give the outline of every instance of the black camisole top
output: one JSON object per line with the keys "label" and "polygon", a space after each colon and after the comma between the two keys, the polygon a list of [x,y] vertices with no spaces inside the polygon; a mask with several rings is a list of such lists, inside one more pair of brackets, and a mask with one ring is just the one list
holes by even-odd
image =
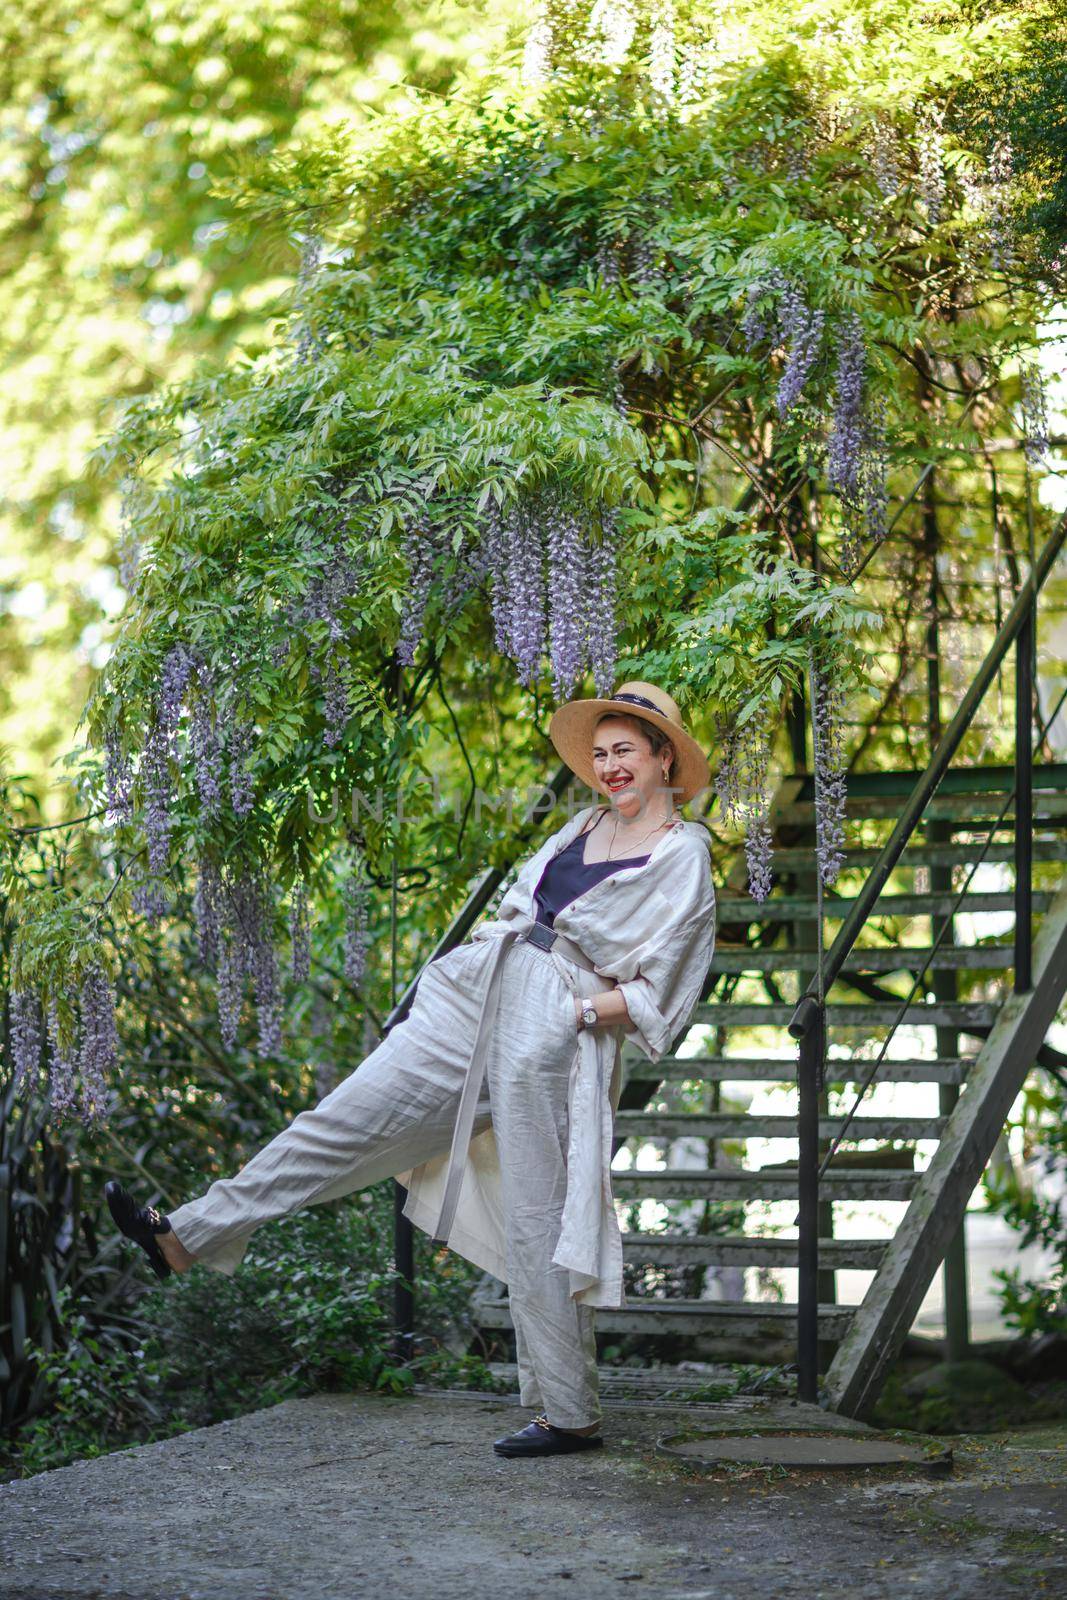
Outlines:
{"label": "black camisole top", "polygon": [[586,864],[583,860],[584,843],[589,833],[581,833],[545,865],[534,896],[536,908],[535,920],[552,927],[556,914],[566,905],[618,868],[640,865],[648,861],[650,853],[632,858],[605,860]]}

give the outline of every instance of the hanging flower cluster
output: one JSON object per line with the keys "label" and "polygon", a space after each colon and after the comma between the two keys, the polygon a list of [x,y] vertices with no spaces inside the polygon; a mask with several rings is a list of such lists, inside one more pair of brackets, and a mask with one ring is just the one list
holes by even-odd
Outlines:
{"label": "hanging flower cluster", "polygon": [[1009,136],[1001,135],[994,140],[982,171],[962,165],[957,176],[962,194],[977,219],[974,229],[961,240],[961,255],[969,272],[1009,272],[1016,263],[1017,246],[1015,212],[1015,165],[1012,144]]}
{"label": "hanging flower cluster", "polygon": [[[167,906],[161,883],[169,864],[176,777],[183,767],[182,714],[191,698],[186,728],[187,744],[203,821],[215,822],[222,812],[224,774],[228,768],[230,801],[235,817],[247,816],[253,806],[254,790],[248,764],[253,751],[254,731],[251,722],[232,720],[227,731],[221,726],[216,677],[203,654],[178,641],[168,650],[162,665],[135,777],[130,753],[123,748],[118,729],[109,730],[105,740],[104,778],[107,813],[117,825],[128,825],[138,819],[146,841],[147,872],[134,879],[133,906],[149,922],[159,921]],[[139,795],[139,810],[134,803],[135,793]]]}
{"label": "hanging flower cluster", "polygon": [[648,66],[648,81],[653,94],[668,103],[674,99],[676,59],[676,18],[673,0],[659,0],[651,32]]}
{"label": "hanging flower cluster", "polygon": [[43,1030],[40,997],[30,989],[14,990],[10,1002],[12,1051],[15,1069],[13,1083],[15,1093],[24,1096],[40,1089],[46,1092],[52,1116],[58,1121],[77,1117],[90,1128],[100,1125],[111,1111],[113,1097],[108,1085],[119,1054],[113,985],[101,962],[93,960],[83,972],[80,982],[64,985],[63,1002],[74,1021],[66,1030],[61,1021],[59,996],[50,997]]}
{"label": "hanging flower cluster", "polygon": [[576,502],[556,488],[547,488],[537,495],[509,502],[502,509],[491,500],[485,514],[485,540],[495,647],[515,662],[522,685],[534,687],[547,643],[556,698],[566,699],[587,670],[592,672],[599,694],[609,694],[615,674],[616,644],[616,591],[615,516],[603,511],[597,531]]}
{"label": "hanging flower cluster", "polygon": [[343,973],[347,982],[357,989],[365,975],[368,951],[368,919],[370,886],[366,873],[366,864],[357,838],[350,836],[344,853],[346,873],[342,883],[341,895],[344,912]]}
{"label": "hanging flower cluster", "polygon": [[290,976],[295,984],[306,982],[310,975],[310,957],[311,953],[309,892],[307,881],[303,876],[295,881],[290,898],[289,925],[291,957]]}
{"label": "hanging flower cluster", "polygon": [[119,577],[122,587],[131,595],[136,592],[141,558],[141,546],[131,526],[130,505],[136,479],[128,473],[122,479],[119,490],[120,500],[119,512],[118,561]]}
{"label": "hanging flower cluster", "polygon": [[844,698],[840,679],[836,673],[822,671],[813,659],[810,667],[815,790],[816,856],[821,882],[828,887],[835,883],[843,861],[847,796],[847,768],[844,721]]}
{"label": "hanging flower cluster", "polygon": [[[827,448],[827,485],[842,502],[842,568],[849,572],[860,558],[864,545],[875,546],[885,537],[888,496],[884,401],[866,394],[867,351],[860,315],[850,309],[831,326],[834,355],[834,406]],[[776,393],[777,410],[783,421],[802,398],[826,339],[826,313],[809,307],[802,286],[776,267],[749,288],[739,328],[750,352],[761,346],[786,347],[786,363]]]}
{"label": "hanging flower cluster", "polygon": [[773,348],[784,347],[786,352],[785,366],[777,388],[776,401],[779,416],[784,420],[803,395],[807,380],[821,352],[826,312],[808,305],[803,285],[775,267],[764,278],[749,286],[740,328],[749,353],[763,343]]}
{"label": "hanging flower cluster", "polygon": [[588,28],[590,39],[594,44],[598,59],[606,66],[619,66],[626,60],[635,36],[637,20],[634,0],[596,0],[590,12]]}
{"label": "hanging flower cluster", "polygon": [[794,281],[788,281],[783,289],[779,304],[781,337],[787,348],[786,366],[779,384],[776,398],[779,415],[784,419],[801,398],[809,375],[821,351],[825,314],[820,308],[809,308],[801,286]]}
{"label": "hanging flower cluster", "polygon": [[275,899],[272,883],[265,870],[245,867],[218,869],[210,860],[202,859],[194,902],[200,956],[206,967],[214,966],[217,974],[217,999],[220,1034],[227,1048],[235,1048],[246,982],[250,978],[256,1006],[259,1052],[266,1056],[277,1056],[281,1046],[282,997],[275,941]]}
{"label": "hanging flower cluster", "polygon": [[870,149],[872,171],[877,185],[883,196],[888,199],[894,198],[901,188],[901,172],[898,137],[892,119],[886,112],[879,112],[875,118]]}
{"label": "hanging flower cluster", "polygon": [[930,225],[936,225],[941,219],[946,196],[943,125],[944,121],[944,107],[934,102],[921,107],[916,131],[918,167],[917,181],[919,198],[925,209]]}
{"label": "hanging flower cluster", "polygon": [[1027,361],[1020,364],[1020,376],[1022,400],[1022,417],[1025,457],[1031,467],[1038,467],[1046,463],[1050,447],[1046,376],[1038,362]]}
{"label": "hanging flower cluster", "polygon": [[749,720],[731,725],[720,713],[715,713],[716,735],[721,757],[714,783],[724,822],[744,829],[750,896],[759,903],[766,899],[772,887],[772,839],[769,819],[771,798],[768,783],[772,722],[771,705],[765,700]]}
{"label": "hanging flower cluster", "polygon": [[830,487],[844,497],[856,495],[863,463],[863,437],[862,414],[866,359],[866,349],[861,321],[855,312],[847,312],[837,330],[836,397],[832,429],[828,445],[827,480]]}

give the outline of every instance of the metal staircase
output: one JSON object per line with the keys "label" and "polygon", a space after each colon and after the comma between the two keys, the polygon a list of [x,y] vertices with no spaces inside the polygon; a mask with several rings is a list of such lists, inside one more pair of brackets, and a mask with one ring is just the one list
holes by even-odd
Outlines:
{"label": "metal staircase", "polygon": [[[743,858],[717,880],[717,945],[702,1002],[670,1054],[653,1064],[626,1049],[612,1186],[623,1217],[628,1296],[625,1307],[596,1314],[601,1335],[668,1337],[690,1354],[748,1361],[797,1360],[799,1396],[824,1401],[852,1415],[869,1410],[934,1273],[943,1261],[967,1325],[960,1228],[967,1203],[1067,989],[1067,766],[1033,763],[1059,704],[1034,738],[1033,668],[1037,597],[1067,536],[1064,518],[1019,588],[1015,603],[923,772],[850,774],[844,862],[832,891],[816,884],[814,780],[803,772],[783,779],[772,807],[774,887],[763,903],[748,899]],[[1011,649],[1016,653],[1015,764],[951,768],[982,699]],[[489,1330],[510,1328],[506,1299],[492,1279],[475,1298],[474,1320]],[[500,881],[487,874],[439,948],[462,939]],[[838,1303],[838,1272],[864,1273],[868,1285],[861,1304]],[[796,1298],[783,1298],[768,1274],[796,1269]],[[1007,913],[1010,933],[983,931],[980,919]],[[411,1247],[400,1228],[397,1262],[404,1277]],[[773,1090],[775,1104],[753,1110],[752,1099]],[[1001,877],[991,886],[975,878],[978,865]],[[903,1089],[922,1106],[893,1104]],[[568,778],[562,770],[551,783],[558,795]],[[406,1011],[410,989],[389,1024]]]}
{"label": "metal staircase", "polygon": [[[705,999],[673,1053],[656,1063],[626,1058],[626,1087],[615,1125],[620,1147],[666,1158],[660,1170],[629,1165],[613,1173],[613,1193],[623,1205],[652,1199],[682,1213],[682,1225],[624,1234],[624,1260],[649,1286],[622,1309],[598,1311],[597,1328],[605,1334],[672,1333],[697,1341],[701,1354],[729,1359],[789,1359],[795,1347],[797,1302],[758,1297],[729,1301],[705,1297],[707,1268],[797,1268],[799,1243],[795,1225],[767,1232],[752,1215],[761,1202],[791,1201],[794,1221],[800,1180],[796,1158],[767,1163],[758,1152],[767,1141],[798,1140],[795,1046],[787,1031],[797,1000],[730,998],[742,984],[776,995],[791,977],[795,995],[813,966],[811,948],[787,948],[787,939],[817,917],[816,897],[798,893],[789,878],[794,871],[811,870],[812,848],[794,845],[774,851],[780,874],[773,895],[762,904],[719,888],[719,938]],[[905,851],[826,1001],[829,1056],[824,1094],[838,1096],[859,1083],[872,1062],[854,1051],[895,1026],[913,1030],[916,1054],[884,1060],[873,1085],[928,1086],[925,1114],[860,1114],[848,1125],[838,1153],[820,1182],[823,1234],[818,1243],[824,1299],[818,1310],[819,1341],[832,1345],[847,1336],[856,1308],[835,1303],[834,1276],[843,1269],[876,1274],[894,1235],[877,1221],[858,1237],[834,1237],[834,1208],[846,1204],[853,1222],[890,1202],[911,1202],[920,1182],[917,1146],[937,1147],[949,1125],[938,1091],[963,1087],[978,1053],[969,1047],[948,1058],[936,1054],[939,1031],[978,1041],[992,1033],[1007,995],[1014,948],[994,937],[931,951],[930,922],[952,910],[955,895],[914,889],[914,874],[934,866],[962,869],[982,853],[984,828],[1013,782],[1011,769],[988,768],[978,791],[973,771],[948,777],[925,820],[951,824],[951,841],[917,844]],[[1067,764],[1034,771],[1034,857],[1059,874],[1067,860]],[[915,774],[880,774],[852,778],[848,828],[895,820]],[[983,1000],[919,1000],[902,1010],[899,980],[924,967],[982,982]],[[776,838],[812,826],[811,779],[787,777],[776,798]],[[1013,890],[967,892],[957,908],[957,917],[1012,910]],[[741,1104],[753,1085],[776,1085],[784,1104],[773,1111],[752,1112]],[[680,1139],[706,1142],[705,1164],[670,1165],[670,1153]],[[840,883],[868,868],[877,851],[861,844],[846,852]],[[847,892],[823,898],[826,922],[843,922],[854,901]],[[506,1301],[480,1303],[477,1318],[486,1326],[507,1327]],[[822,1111],[817,1124],[821,1145],[841,1133],[845,1118]],[[730,1050],[731,1039],[749,1040],[758,1028],[768,1055]],[[1033,910],[1046,912],[1057,898],[1050,889],[1032,896]],[[1014,846],[1001,840],[983,859],[1006,862]],[[672,1105],[682,1085],[696,1110]],[[695,1222],[683,1202],[709,1202]],[[675,1287],[688,1276],[699,1292],[687,1297]],[[885,987],[885,1000],[864,999],[872,984]],[[724,1144],[737,1165],[719,1166]],[[708,1030],[714,1030],[716,1054],[707,1053]],[[1059,992],[1067,990],[1066,963]]]}

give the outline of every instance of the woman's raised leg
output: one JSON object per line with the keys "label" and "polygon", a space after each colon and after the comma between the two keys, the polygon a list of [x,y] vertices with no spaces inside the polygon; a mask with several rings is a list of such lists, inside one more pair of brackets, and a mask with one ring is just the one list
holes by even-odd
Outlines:
{"label": "woman's raised leg", "polygon": [[[173,1239],[194,1261],[229,1275],[237,1269],[254,1231],[261,1225],[312,1204],[330,1201],[415,1166],[449,1149],[458,1100],[477,1022],[478,997],[435,961],[424,970],[412,1009],[361,1064],[313,1108],[301,1113],[233,1176],[214,1181],[204,1194],[169,1213]],[[480,1131],[490,1123],[488,1090],[484,1087],[475,1130]]]}

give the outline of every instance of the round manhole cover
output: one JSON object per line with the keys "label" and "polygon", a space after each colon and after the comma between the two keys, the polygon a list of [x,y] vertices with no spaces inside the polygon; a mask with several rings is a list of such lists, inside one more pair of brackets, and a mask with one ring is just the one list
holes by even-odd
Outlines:
{"label": "round manhole cover", "polygon": [[829,1470],[901,1465],[944,1469],[951,1461],[950,1449],[931,1456],[921,1444],[837,1434],[783,1434],[766,1433],[742,1435],[718,1434],[673,1436],[661,1440],[657,1446],[658,1453],[692,1463],[713,1465],[735,1463]]}

